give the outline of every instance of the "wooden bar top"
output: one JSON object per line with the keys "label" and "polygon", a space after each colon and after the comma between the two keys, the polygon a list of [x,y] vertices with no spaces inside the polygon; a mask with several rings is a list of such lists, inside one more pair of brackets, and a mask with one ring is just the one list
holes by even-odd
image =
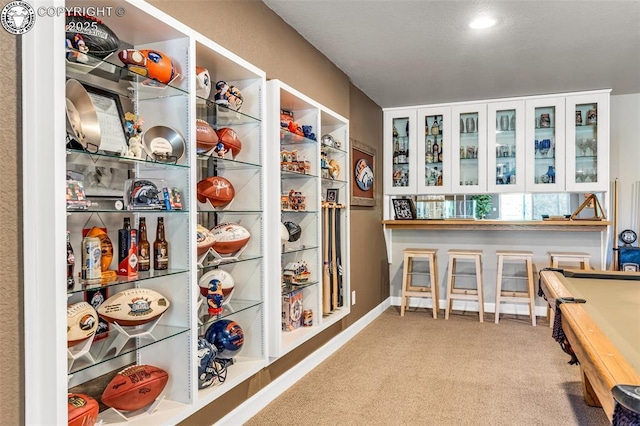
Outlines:
{"label": "wooden bar top", "polygon": [[603,231],[612,223],[607,220],[544,220],[518,221],[483,219],[479,220],[467,219],[447,219],[443,220],[433,219],[423,219],[419,220],[383,220],[382,222],[387,229],[426,230],[532,230],[586,232]]}

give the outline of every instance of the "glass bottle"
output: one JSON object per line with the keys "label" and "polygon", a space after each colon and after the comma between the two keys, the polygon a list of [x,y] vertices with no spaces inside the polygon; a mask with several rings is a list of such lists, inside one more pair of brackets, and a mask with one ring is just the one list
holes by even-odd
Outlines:
{"label": "glass bottle", "polygon": [[160,216],[157,221],[156,239],[153,246],[154,256],[154,270],[164,270],[168,269],[169,257],[168,243],[165,238],[164,220]]}
{"label": "glass bottle", "polygon": [[141,216],[139,226],[139,233],[138,256],[138,267],[139,271],[150,271],[150,244],[147,238],[146,218],[142,217]]}
{"label": "glass bottle", "polygon": [[66,239],[67,257],[67,290],[71,290],[75,284],[74,270],[75,262],[75,258],[73,249],[70,242],[70,233],[71,232],[67,231]]}
{"label": "glass bottle", "polygon": [[433,156],[436,162],[438,161],[439,157],[440,148],[436,138],[434,141],[433,146]]}
{"label": "glass bottle", "polygon": [[437,119],[437,117],[434,117],[434,121],[432,126],[431,129],[431,134],[434,135],[434,136],[439,134],[439,127]]}
{"label": "glass bottle", "polygon": [[130,218],[126,217],[123,220],[123,228],[118,231],[118,263],[119,267],[122,262],[128,257],[130,246],[131,229],[130,222]]}

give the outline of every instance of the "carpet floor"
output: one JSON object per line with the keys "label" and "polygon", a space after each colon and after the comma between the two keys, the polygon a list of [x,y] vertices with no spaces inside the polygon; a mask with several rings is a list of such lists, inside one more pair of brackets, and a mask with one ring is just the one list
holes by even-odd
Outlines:
{"label": "carpet floor", "polygon": [[484,323],[479,323],[477,313],[454,312],[446,322],[443,310],[436,321],[432,318],[430,310],[420,309],[407,312],[400,318],[398,307],[391,307],[332,355],[247,422],[247,426],[270,425],[449,425],[574,425],[597,426],[610,424],[602,409],[587,406],[582,397],[579,367],[567,364],[568,357],[553,339],[547,322],[541,318],[537,327],[531,327],[529,317],[501,316],[500,325],[493,324],[493,314],[486,314]]}

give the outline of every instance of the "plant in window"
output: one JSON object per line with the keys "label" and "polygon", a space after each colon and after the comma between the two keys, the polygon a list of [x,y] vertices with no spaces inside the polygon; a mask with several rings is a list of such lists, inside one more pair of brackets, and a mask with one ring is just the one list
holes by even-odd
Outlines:
{"label": "plant in window", "polygon": [[470,198],[476,201],[476,205],[475,214],[476,218],[483,219],[487,217],[491,210],[492,204],[492,196],[485,194],[480,195],[475,195]]}

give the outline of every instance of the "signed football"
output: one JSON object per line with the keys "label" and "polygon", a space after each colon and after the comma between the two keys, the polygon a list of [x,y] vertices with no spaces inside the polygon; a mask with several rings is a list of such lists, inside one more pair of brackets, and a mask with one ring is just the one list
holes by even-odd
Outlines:
{"label": "signed football", "polygon": [[232,129],[228,127],[225,127],[218,130],[217,129],[217,133],[219,140],[224,146],[225,150],[231,150],[232,157],[235,158],[240,152],[242,148],[242,143],[239,137],[236,132]]}
{"label": "signed football", "polygon": [[103,392],[102,397],[102,403],[110,407],[124,411],[132,411],[140,409],[149,405],[162,393],[168,381],[169,377],[167,372],[157,367],[149,365],[138,365],[129,367],[119,372],[109,383]]}
{"label": "signed football", "polygon": [[85,394],[69,393],[68,396],[68,426],[94,426],[97,420],[99,412],[99,404],[95,399]]}
{"label": "signed football", "polygon": [[73,304],[67,306],[67,339],[68,347],[74,346],[91,337],[95,332],[98,326],[98,316],[94,308],[88,302],[81,302]]}
{"label": "signed football", "polygon": [[106,25],[100,20],[90,16],[70,14],[66,14],[66,42],[67,46],[79,52],[103,59],[118,50],[120,42],[115,33]]}
{"label": "signed football", "polygon": [[211,127],[207,121],[200,119],[196,119],[196,137],[197,149],[198,153],[207,152],[213,149],[217,146],[219,139],[217,134],[215,130]]}
{"label": "signed football", "polygon": [[121,326],[138,326],[155,320],[169,308],[170,304],[169,300],[159,293],[151,289],[139,288],[135,288],[122,291],[112,296],[99,306],[97,311],[101,318],[111,323],[117,323]]}
{"label": "signed football", "polygon": [[224,223],[218,225],[211,229],[215,239],[213,246],[213,249],[218,253],[223,255],[236,253],[246,246],[251,236],[248,230],[239,224],[233,223]]}
{"label": "signed football", "polygon": [[219,176],[211,176],[200,181],[197,185],[197,198],[200,203],[205,203],[208,199],[213,207],[224,207],[232,201],[235,195],[235,190],[230,181],[223,177]]}

